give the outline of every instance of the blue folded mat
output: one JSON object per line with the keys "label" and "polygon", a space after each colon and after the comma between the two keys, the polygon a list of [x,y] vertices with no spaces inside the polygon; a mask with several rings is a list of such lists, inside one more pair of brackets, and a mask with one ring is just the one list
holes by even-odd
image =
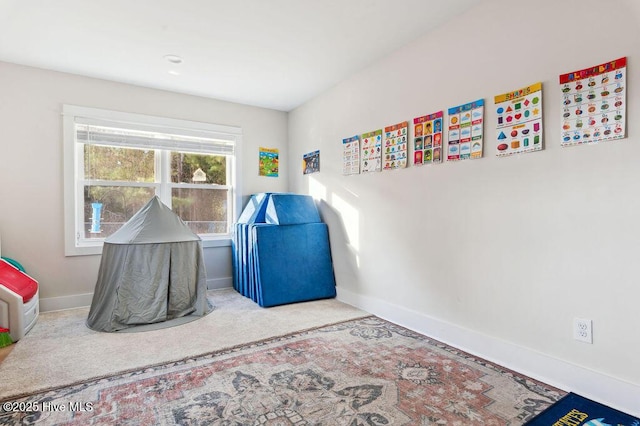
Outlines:
{"label": "blue folded mat", "polygon": [[271,193],[259,193],[251,196],[249,201],[245,207],[234,227],[234,235],[232,241],[233,282],[234,289],[244,295],[249,272],[248,267],[248,240],[246,237],[248,225],[255,223],[264,223],[268,200]]}
{"label": "blue folded mat", "polygon": [[318,210],[312,197],[306,195],[275,193],[261,193],[252,196],[234,227],[234,236],[232,242],[232,250],[234,289],[264,307],[334,297],[336,294],[327,227],[321,220]]}
{"label": "blue folded mat", "polygon": [[329,247],[328,229],[325,223],[270,226],[252,226],[252,245],[254,258],[252,275],[254,300],[261,306],[267,307],[290,303],[336,297],[335,283]]}
{"label": "blue folded mat", "polygon": [[269,198],[266,211],[265,218],[266,223],[281,225],[287,225],[311,223],[320,223],[321,221],[315,202],[311,196],[292,194],[272,194]]}

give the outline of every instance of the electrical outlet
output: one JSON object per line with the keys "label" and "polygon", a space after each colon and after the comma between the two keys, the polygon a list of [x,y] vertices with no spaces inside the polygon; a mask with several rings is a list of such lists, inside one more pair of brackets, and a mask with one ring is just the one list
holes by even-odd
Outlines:
{"label": "electrical outlet", "polygon": [[593,343],[592,328],[592,320],[590,319],[574,318],[574,324],[573,331],[574,339],[580,341],[588,343]]}

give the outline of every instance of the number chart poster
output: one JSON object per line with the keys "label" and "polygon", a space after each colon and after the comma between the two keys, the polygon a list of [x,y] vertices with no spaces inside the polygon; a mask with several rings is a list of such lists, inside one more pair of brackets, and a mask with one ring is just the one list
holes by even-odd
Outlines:
{"label": "number chart poster", "polygon": [[484,100],[482,99],[476,101],[448,109],[449,120],[448,131],[448,137],[447,160],[452,161],[481,158],[483,147],[483,128],[484,106]]}
{"label": "number chart poster", "polygon": [[352,137],[343,139],[343,175],[351,175],[360,173],[360,145],[359,136],[356,135]]}
{"label": "number chart poster", "polygon": [[600,65],[561,75],[559,79],[562,92],[563,111],[561,137],[561,143],[563,147],[625,138],[625,124],[626,94],[625,80],[626,74],[626,56]]}
{"label": "number chart poster", "polygon": [[382,129],[370,132],[361,135],[361,173],[381,171],[382,161]]}
{"label": "number chart poster", "polygon": [[497,119],[497,138],[496,153],[497,157],[542,150],[542,83],[538,83],[504,94],[495,96]]}
{"label": "number chart poster", "polygon": [[406,120],[405,122],[390,126],[385,127],[384,132],[384,139],[383,170],[389,170],[403,168],[407,167],[408,127],[408,123]]}
{"label": "number chart poster", "polygon": [[315,173],[320,171],[320,152],[321,151],[317,150],[303,155],[303,174],[308,174]]}
{"label": "number chart poster", "polygon": [[279,153],[278,149],[274,149],[259,147],[259,176],[278,177],[278,173]]}
{"label": "number chart poster", "polygon": [[414,127],[414,153],[413,164],[418,165],[434,163],[442,163],[442,156],[443,110],[429,115],[418,117],[413,119]]}

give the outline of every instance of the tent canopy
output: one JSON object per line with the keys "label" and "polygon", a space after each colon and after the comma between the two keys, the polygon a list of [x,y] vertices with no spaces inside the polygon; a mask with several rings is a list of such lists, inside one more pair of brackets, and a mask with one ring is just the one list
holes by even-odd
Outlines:
{"label": "tent canopy", "polygon": [[211,309],[206,297],[206,280],[201,239],[170,209],[155,196],[117,231],[105,240],[99,272],[87,323],[91,329],[99,331],[117,331],[139,326],[181,319],[188,317],[198,318],[207,314]]}
{"label": "tent canopy", "polygon": [[188,226],[174,212],[161,202],[157,196],[155,196],[144,206],[126,223],[117,231],[105,239],[105,243],[114,244],[136,244],[159,243],[194,241],[199,241],[200,237],[192,232]]}

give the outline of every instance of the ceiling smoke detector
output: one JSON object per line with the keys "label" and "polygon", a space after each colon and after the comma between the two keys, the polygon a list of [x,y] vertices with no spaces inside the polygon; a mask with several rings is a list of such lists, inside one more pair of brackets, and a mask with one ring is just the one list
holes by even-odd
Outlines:
{"label": "ceiling smoke detector", "polygon": [[169,54],[164,56],[165,59],[172,64],[177,65],[182,63],[184,61],[183,60],[180,56],[171,54]]}

